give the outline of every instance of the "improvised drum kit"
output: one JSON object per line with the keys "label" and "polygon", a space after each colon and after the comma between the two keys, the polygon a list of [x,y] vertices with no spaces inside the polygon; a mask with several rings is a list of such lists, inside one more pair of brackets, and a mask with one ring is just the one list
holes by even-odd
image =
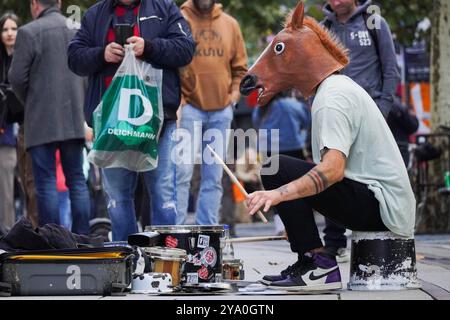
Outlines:
{"label": "improvised drum kit", "polygon": [[149,241],[138,241],[139,234],[133,236],[134,242],[140,245],[150,261],[151,267],[151,273],[135,275],[132,284],[132,293],[155,293],[160,294],[183,291],[192,293],[196,289],[200,291],[231,291],[231,285],[223,281],[237,281],[244,280],[244,274],[243,261],[239,259],[223,260],[222,251],[226,244],[225,229],[223,225],[209,226],[185,225],[177,226],[148,226],[143,234],[153,239]]}
{"label": "improvised drum kit", "polygon": [[[146,237],[139,234],[131,236],[136,245],[141,246],[150,259],[152,272],[147,275],[136,275],[132,285],[136,282],[148,281],[145,286],[150,289],[143,289],[137,284],[138,289],[131,291],[140,292],[163,293],[172,289],[176,290],[183,289],[186,293],[191,293],[196,290],[210,292],[214,291],[231,292],[233,287],[229,283],[244,280],[244,268],[242,260],[234,258],[234,253],[226,256],[226,260],[221,254],[226,245],[235,240],[228,239],[224,225],[211,226],[183,225],[176,226],[151,226],[146,228]],[[217,153],[207,144],[208,148],[214,157],[245,196],[248,197],[248,193]],[[257,214],[264,223],[268,223],[263,213],[258,209]],[[255,241],[249,238],[242,239],[238,242]],[[275,239],[260,239],[256,241],[271,240]]]}

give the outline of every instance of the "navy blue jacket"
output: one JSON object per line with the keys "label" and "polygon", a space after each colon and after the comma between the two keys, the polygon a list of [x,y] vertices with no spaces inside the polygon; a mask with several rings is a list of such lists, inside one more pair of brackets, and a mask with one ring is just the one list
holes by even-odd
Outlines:
{"label": "navy blue jacket", "polygon": [[[144,59],[155,67],[163,69],[163,103],[165,120],[176,120],[176,112],[180,104],[181,94],[181,88],[178,68],[189,64],[193,57],[195,46],[189,27],[175,3],[171,0],[142,0],[138,16],[140,33],[141,37],[146,40]],[[112,24],[114,13],[114,0],[102,0],[87,10],[82,20],[81,27],[70,44],[68,50],[68,58],[69,68],[75,73],[81,76],[89,76],[89,81],[84,110],[87,123],[91,124],[92,113],[100,102],[103,95],[106,90],[104,82],[105,72],[108,64],[104,59],[104,51],[107,44],[107,33]]]}

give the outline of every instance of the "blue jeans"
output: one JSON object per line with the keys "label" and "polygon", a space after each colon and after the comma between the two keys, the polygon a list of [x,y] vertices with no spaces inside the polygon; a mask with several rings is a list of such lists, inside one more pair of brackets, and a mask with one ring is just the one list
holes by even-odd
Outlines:
{"label": "blue jeans", "polygon": [[[175,225],[177,215],[175,201],[175,166],[170,157],[172,148],[174,147],[175,143],[172,137],[176,128],[176,121],[168,121],[165,125],[165,129],[160,138],[158,145],[158,165],[156,169],[144,173],[145,182],[151,201],[151,212],[148,213],[152,215],[152,225]],[[137,183],[138,173],[133,171],[121,168],[109,168],[103,170],[103,184],[108,200],[108,210],[112,224],[112,233],[113,241],[126,241],[129,235],[138,232],[137,225],[134,202],[135,191]]]}
{"label": "blue jeans", "polygon": [[[225,159],[228,142],[227,129],[230,129],[233,113],[232,106],[219,111],[203,111],[190,105],[185,105],[182,110],[180,129],[185,129],[190,133],[192,138],[184,147],[188,149],[189,156],[189,160],[177,165],[177,212],[178,210],[177,224],[185,224],[186,220],[189,197],[189,190],[194,168],[194,161],[195,157],[199,152],[203,155],[207,145],[212,142],[214,146],[220,146],[215,150],[222,159]],[[219,213],[221,201],[223,193],[222,184],[223,169],[220,164],[207,164],[202,156],[201,171],[201,181],[198,200],[197,201],[196,224],[201,225],[217,225],[219,221]],[[203,135],[208,130],[212,130],[210,132],[212,137],[205,135],[205,141],[203,141]],[[214,136],[215,132],[221,135],[221,142]]]}
{"label": "blue jeans", "polygon": [[64,226],[66,229],[71,230],[72,226],[72,218],[70,210],[70,199],[69,192],[67,191],[59,191],[58,194],[59,205],[60,211],[59,213],[60,225]]}
{"label": "blue jeans", "polygon": [[73,219],[72,232],[79,234],[89,234],[90,203],[88,190],[83,170],[83,151],[84,145],[83,140],[66,140],[68,141],[56,142],[30,148],[29,150],[32,160],[33,174],[35,183],[37,204],[39,215],[39,225],[42,226],[48,223],[54,223],[59,224],[59,199],[56,184],[56,161],[55,154],[57,149],[60,149],[61,158],[61,162],[66,180],[66,184],[69,190],[71,206],[71,210]]}

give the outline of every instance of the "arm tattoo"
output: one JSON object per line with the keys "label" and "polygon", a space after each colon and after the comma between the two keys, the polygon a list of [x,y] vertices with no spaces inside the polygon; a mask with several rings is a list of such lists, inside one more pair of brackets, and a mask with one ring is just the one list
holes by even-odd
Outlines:
{"label": "arm tattoo", "polygon": [[328,188],[329,187],[329,183],[328,179],[319,169],[315,168],[312,170],[317,173],[321,179],[323,185],[323,189],[322,191]]}
{"label": "arm tattoo", "polygon": [[315,177],[309,172],[308,171],[307,175],[313,182],[315,186],[316,192],[317,195],[319,192],[319,187],[317,182],[316,181]]}
{"label": "arm tattoo", "polygon": [[314,183],[316,190],[317,194],[322,192],[329,187],[329,182],[325,175],[318,169],[317,168],[313,168],[312,170],[307,173],[307,175]]}
{"label": "arm tattoo", "polygon": [[283,196],[289,193],[288,187],[285,185],[281,187],[276,190],[281,194],[279,195]]}

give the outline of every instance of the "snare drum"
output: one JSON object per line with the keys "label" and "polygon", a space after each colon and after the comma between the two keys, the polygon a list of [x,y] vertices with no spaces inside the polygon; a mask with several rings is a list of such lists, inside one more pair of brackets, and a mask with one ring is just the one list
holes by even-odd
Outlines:
{"label": "snare drum", "polygon": [[160,246],[183,249],[187,251],[187,256],[184,273],[183,275],[186,277],[186,283],[195,284],[209,282],[222,282],[221,239],[224,234],[224,225],[212,226],[197,226],[179,225],[177,226],[151,226],[146,228],[146,231],[158,232],[160,234],[159,241]]}
{"label": "snare drum", "polygon": [[186,259],[186,250],[168,248],[160,247],[150,247],[143,249],[150,257],[152,264],[152,272],[157,273],[169,273],[172,277],[172,282],[174,286],[178,286],[180,284],[183,271],[184,264]]}
{"label": "snare drum", "polygon": [[224,260],[223,265],[223,276],[224,280],[244,280],[244,273],[243,264],[242,260],[238,259],[234,259],[230,260]]}

